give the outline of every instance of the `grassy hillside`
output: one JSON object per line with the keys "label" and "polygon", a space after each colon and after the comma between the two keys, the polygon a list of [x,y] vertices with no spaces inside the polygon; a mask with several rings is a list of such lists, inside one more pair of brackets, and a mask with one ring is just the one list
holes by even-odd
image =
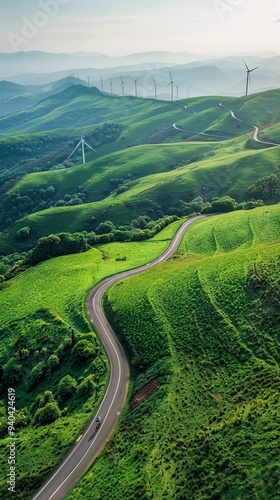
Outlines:
{"label": "grassy hillside", "polygon": [[128,124],[147,120],[154,117],[158,114],[173,113],[175,118],[184,117],[184,109],[179,108],[175,103],[164,102],[151,99],[139,99],[131,97],[121,97],[103,93],[95,88],[88,88],[79,85],[71,87],[60,93],[42,101],[35,106],[26,110],[0,119],[0,133],[3,135],[12,135],[22,133],[28,133],[68,127],[74,127],[92,125],[105,122],[109,120]]}
{"label": "grassy hillside", "polygon": [[[7,432],[2,419],[6,414],[6,392],[7,384],[15,388],[18,414],[17,419],[17,447],[18,487],[17,498],[24,499],[31,497],[31,492],[39,486],[45,476],[60,462],[82,431],[97,405],[104,390],[108,374],[108,367],[105,355],[85,316],[84,303],[88,290],[98,281],[104,277],[148,262],[164,251],[180,223],[179,221],[165,229],[156,237],[151,240],[138,243],[114,243],[82,254],[53,259],[33,268],[9,282],[9,287],[1,290],[0,333],[0,364],[4,372],[0,385],[1,396],[0,409],[1,420],[0,435],[0,447],[1,451],[0,468],[4,471],[6,467],[6,456]],[[52,391],[54,398],[58,401],[61,413],[59,418],[48,425],[39,425],[35,417],[36,411],[45,391]],[[62,399],[59,389],[60,380],[69,374],[77,383],[76,391]],[[72,343],[74,333],[77,346],[79,341],[85,342],[89,351],[84,353],[82,361],[77,357],[77,348]],[[3,478],[0,487],[0,497],[6,498],[6,486]],[[125,256],[126,260],[116,260]]]}
{"label": "grassy hillside", "polygon": [[[10,245],[15,245],[14,235],[25,222],[32,227],[31,240],[26,242],[27,246],[33,244],[36,237],[60,230],[83,230],[88,221],[88,213],[92,212],[98,222],[110,217],[112,210],[114,222],[118,223],[116,205],[121,205],[121,224],[129,223],[130,218],[128,212],[133,210],[133,217],[148,212],[150,201],[157,204],[157,216],[174,208],[174,201],[189,201],[199,195],[209,201],[216,196],[231,195],[240,202],[245,199],[246,189],[260,178],[279,171],[279,149],[248,149],[249,127],[243,126],[229,116],[229,112],[218,105],[221,97],[200,98],[174,103],[128,97],[121,98],[80,86],[73,86],[64,92],[46,99],[33,108],[5,118],[2,125],[14,123],[13,133],[58,126],[58,137],[64,144],[56,163],[55,152],[21,165],[17,165],[7,173],[3,172],[3,178],[7,183],[1,188],[7,191],[14,181],[25,171],[36,170],[33,174],[27,175],[13,186],[9,193],[18,193],[23,200],[14,205],[13,199],[3,204],[1,226],[5,228],[12,225],[15,220],[28,216],[0,238]],[[73,138],[74,130],[63,128],[72,124],[64,116],[77,112],[81,114],[85,128],[96,139],[90,142],[93,146],[100,134],[99,123],[109,120],[107,133],[99,143],[98,153],[87,152],[87,164],[72,166],[64,161],[72,147],[69,140]],[[45,137],[40,133],[17,136],[0,141],[4,156],[9,162],[18,161],[21,155],[29,160],[35,155],[47,153],[54,144],[55,131],[49,131]],[[274,109],[277,90],[245,98],[231,100],[230,105],[239,111],[248,106],[248,121],[255,106],[260,110],[260,122],[264,123],[271,118],[266,109]],[[191,142],[188,133],[177,131],[171,126],[176,122],[185,130],[205,130],[209,136],[193,136]],[[47,202],[32,201],[42,189],[50,189],[53,194],[47,193]],[[240,135],[234,139],[215,142],[221,134],[225,138],[227,134]],[[84,207],[87,203],[103,201],[103,211],[100,204]],[[39,233],[37,222],[38,217],[45,229]],[[68,209],[69,204],[80,205],[73,210]],[[59,221],[63,218],[65,227],[59,226]],[[147,144],[136,147],[127,147],[143,143]],[[78,198],[67,203],[72,196]],[[57,206],[58,211],[48,209]],[[150,200],[146,207],[145,200]],[[31,214],[38,211],[38,216]]]}
{"label": "grassy hillside", "polygon": [[276,89],[271,91],[253,94],[249,96],[233,100],[227,102],[227,106],[235,111],[238,117],[255,125],[261,126],[279,121],[280,117],[278,102],[279,102],[280,90]]}
{"label": "grassy hillside", "polygon": [[[245,190],[259,179],[271,173],[279,174],[279,148],[259,150],[244,150],[244,143],[235,139],[222,144],[222,149],[218,143],[186,143],[174,145],[153,145],[131,148],[67,170],[30,174],[17,184],[10,193],[19,192],[21,196],[30,195],[30,190],[52,187],[54,192],[53,197],[53,205],[62,199],[67,195],[72,195],[84,188],[86,195],[85,203],[74,206],[60,206],[28,215],[0,235],[0,244],[24,249],[34,245],[39,237],[63,231],[75,232],[86,229],[93,230],[99,223],[109,219],[118,225],[126,224],[139,215],[147,214],[153,218],[159,217],[161,213],[168,213],[180,200],[189,201],[199,195],[210,201],[215,196],[230,195],[241,203],[247,196]],[[16,232],[25,225],[31,228],[30,237],[23,241],[17,241]],[[95,217],[94,224],[91,217]]]}
{"label": "grassy hillside", "polygon": [[[236,213],[203,220],[193,226],[187,234],[178,254],[174,259],[142,275],[118,284],[109,290],[110,317],[129,351],[135,370],[128,403],[117,433],[86,475],[67,497],[70,500],[110,498],[168,498],[198,500],[240,498],[249,499],[279,498],[279,384],[280,380],[279,315],[280,284],[279,279],[279,220],[280,210],[279,206],[257,209],[249,213]],[[110,482],[107,474],[110,469]]]}

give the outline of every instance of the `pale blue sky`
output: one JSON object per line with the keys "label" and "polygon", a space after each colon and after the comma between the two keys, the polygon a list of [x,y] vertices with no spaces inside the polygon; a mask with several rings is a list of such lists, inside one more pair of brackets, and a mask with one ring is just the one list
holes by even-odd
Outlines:
{"label": "pale blue sky", "polygon": [[280,16],[280,0],[274,0],[102,0],[14,0],[10,1],[0,0],[0,52],[12,52],[16,50],[43,50],[53,52],[75,52],[80,51],[99,52],[111,55],[118,55],[155,50],[179,51],[201,54],[226,54],[257,53],[267,51],[279,52],[280,24],[276,22]]}

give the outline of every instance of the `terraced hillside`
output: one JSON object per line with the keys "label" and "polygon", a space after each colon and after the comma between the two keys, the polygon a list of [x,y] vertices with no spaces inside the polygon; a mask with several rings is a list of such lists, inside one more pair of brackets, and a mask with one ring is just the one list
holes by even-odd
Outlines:
{"label": "terraced hillside", "polygon": [[[275,499],[279,497],[279,388],[280,374],[279,321],[280,307],[279,260],[280,256],[279,235],[279,222],[280,210],[278,206],[219,216],[198,222],[188,232],[177,255],[174,259],[140,276],[124,281],[108,291],[106,309],[129,353],[136,372],[129,396],[133,402],[135,393],[155,379],[159,386],[140,405],[130,408],[128,403],[117,434],[86,476],[68,496],[69,500],[108,498],[161,498],[188,499],[268,498]],[[105,476],[110,469],[110,482]]]}

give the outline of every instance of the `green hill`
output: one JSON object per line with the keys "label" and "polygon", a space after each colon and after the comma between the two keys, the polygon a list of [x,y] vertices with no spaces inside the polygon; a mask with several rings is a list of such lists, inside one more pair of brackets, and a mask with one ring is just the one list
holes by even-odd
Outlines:
{"label": "green hill", "polygon": [[[6,420],[7,383],[16,389],[17,411],[17,479],[18,483],[17,498],[25,500],[37,489],[45,476],[58,465],[85,427],[105,390],[108,374],[108,363],[98,339],[92,332],[86,316],[84,304],[87,293],[94,284],[106,276],[147,263],[164,251],[182,221],[178,221],[165,229],[153,239],[139,243],[114,243],[96,248],[88,252],[50,260],[34,267],[9,282],[9,286],[1,290],[0,329],[0,365],[1,369],[0,388],[0,469],[5,470],[7,437]],[[44,407],[43,394],[50,390],[53,396],[48,393],[47,397],[58,402],[61,413],[59,418],[48,425],[39,425],[35,415],[39,407]],[[69,393],[61,394],[59,382],[70,374],[74,381]],[[5,479],[0,479],[0,498],[6,498],[7,489]],[[78,344],[86,349],[78,352]]]}
{"label": "green hill", "polygon": [[[193,226],[187,234],[177,257],[145,274],[120,283],[109,290],[106,307],[113,322],[131,357],[135,370],[128,403],[117,433],[87,474],[66,498],[75,500],[98,498],[141,498],[208,499],[211,491],[211,498],[229,499],[278,498],[280,492],[279,487],[278,425],[280,372],[279,325],[279,220],[280,210],[279,206],[254,210],[249,213],[236,213],[203,220]],[[105,473],[110,469],[110,481],[106,480]]]}
{"label": "green hill", "polygon": [[171,124],[172,122],[172,112],[174,118],[183,117],[185,112],[184,109],[179,108],[176,104],[163,101],[156,101],[152,99],[139,99],[132,97],[121,97],[103,93],[96,89],[77,85],[69,88],[60,93],[43,100],[35,106],[24,111],[10,115],[0,119],[0,134],[5,135],[10,135],[43,131],[54,129],[70,127],[84,127],[105,122],[109,120],[127,124],[134,123],[154,118],[158,113],[159,115],[171,112]]}
{"label": "green hill", "polygon": [[[235,139],[222,144],[216,143],[182,143],[170,145],[154,145],[134,147],[67,170],[30,174],[17,184],[10,194],[19,197],[18,201],[31,199],[41,189],[52,189],[51,203],[58,206],[26,216],[0,235],[0,243],[23,249],[35,244],[38,238],[53,233],[64,231],[75,232],[89,228],[93,230],[101,221],[111,220],[118,225],[128,224],[131,220],[140,215],[148,215],[156,219],[163,213],[170,213],[180,200],[188,202],[200,195],[209,201],[216,196],[230,195],[240,203],[247,198],[246,189],[260,179],[271,173],[279,174],[279,148],[273,148],[258,150],[244,150],[244,143]],[[26,226],[31,228],[30,237],[24,241],[17,241],[16,234],[19,229]],[[66,198],[76,194],[77,204],[73,206],[66,206]],[[9,202],[12,209],[17,209],[12,195]],[[78,193],[84,190],[85,195],[84,202]],[[9,209],[7,204],[5,211],[6,218]],[[94,225],[91,217],[95,218]]]}

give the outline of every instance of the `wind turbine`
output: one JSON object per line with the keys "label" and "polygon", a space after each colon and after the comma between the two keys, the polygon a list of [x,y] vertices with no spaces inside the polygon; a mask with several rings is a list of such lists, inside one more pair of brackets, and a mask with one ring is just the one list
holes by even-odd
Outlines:
{"label": "wind turbine", "polygon": [[103,87],[104,89],[103,84],[103,80],[101,76],[100,75],[101,89],[102,93],[103,91]]}
{"label": "wind turbine", "polygon": [[173,88],[174,84],[171,73],[169,70],[170,80],[170,81],[166,87],[171,86],[171,100],[173,103]]}
{"label": "wind turbine", "polygon": [[135,85],[135,97],[137,97],[137,82],[140,78],[140,75],[139,77],[135,79],[131,79],[134,81]]}
{"label": "wind turbine", "polygon": [[75,148],[69,156],[68,159],[70,159],[70,158],[81,145],[82,150],[82,154],[83,164],[85,164],[85,146],[86,146],[92,150],[97,153],[98,152],[94,149],[88,144],[86,142],[84,139],[83,135],[83,131],[81,127],[81,138],[79,142]]}
{"label": "wind turbine", "polygon": [[157,99],[157,86],[158,88],[159,84],[157,84],[154,77],[152,76],[154,84],[154,85],[152,89],[152,90],[155,89],[155,99]]}
{"label": "wind turbine", "polygon": [[120,86],[122,89],[122,96],[124,96],[124,88],[125,82],[123,80],[122,76],[120,76],[121,81],[121,85]]}
{"label": "wind turbine", "polygon": [[248,93],[249,86],[250,80],[250,76],[251,72],[252,72],[259,68],[259,66],[251,69],[250,70],[246,63],[247,62],[243,61],[245,65],[247,74],[246,83],[246,94],[245,94],[247,97]]}
{"label": "wind turbine", "polygon": [[90,87],[90,77],[88,75],[88,87]]}
{"label": "wind turbine", "polygon": [[177,92],[177,99],[176,99],[178,102],[178,92],[180,85],[178,85],[174,84],[176,88]]}
{"label": "wind turbine", "polygon": [[113,94],[113,85],[112,78],[110,78],[110,84],[111,94]]}

